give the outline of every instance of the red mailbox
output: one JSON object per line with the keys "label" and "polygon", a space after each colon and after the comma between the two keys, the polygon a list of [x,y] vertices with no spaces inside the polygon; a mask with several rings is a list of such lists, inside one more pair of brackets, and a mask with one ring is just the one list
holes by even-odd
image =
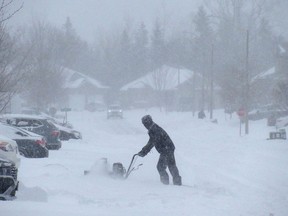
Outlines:
{"label": "red mailbox", "polygon": [[245,110],[242,108],[238,110],[237,113],[239,117],[241,117],[245,116]]}

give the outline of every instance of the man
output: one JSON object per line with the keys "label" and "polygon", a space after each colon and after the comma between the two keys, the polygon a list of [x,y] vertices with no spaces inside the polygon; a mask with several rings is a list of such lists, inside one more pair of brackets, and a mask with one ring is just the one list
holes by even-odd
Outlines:
{"label": "man", "polygon": [[148,142],[142,149],[138,154],[138,155],[142,157],[146,156],[149,151],[155,146],[156,149],[160,154],[159,160],[157,165],[157,169],[160,175],[160,179],[163,184],[169,184],[169,176],[166,171],[167,165],[173,178],[173,185],[182,185],[182,181],[177,167],[174,155],[175,146],[165,130],[164,130],[155,123],[153,121],[151,115],[145,115],[142,119],[143,125],[147,128],[148,132],[150,138]]}

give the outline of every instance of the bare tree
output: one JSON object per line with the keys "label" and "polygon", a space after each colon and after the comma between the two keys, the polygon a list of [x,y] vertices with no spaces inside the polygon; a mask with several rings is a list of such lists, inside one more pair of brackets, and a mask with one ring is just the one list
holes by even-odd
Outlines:
{"label": "bare tree", "polygon": [[13,5],[15,1],[13,0],[1,0],[0,3],[0,23],[2,24],[11,18],[18,12],[23,8],[23,3],[15,9],[13,9]]}
{"label": "bare tree", "polygon": [[41,110],[48,108],[49,105],[57,103],[63,95],[62,96],[63,91],[62,86],[63,82],[61,74],[61,58],[58,54],[61,50],[61,32],[56,28],[45,22],[37,21],[31,26],[29,34],[27,37],[26,47],[32,47],[31,54],[29,58],[29,63],[31,67],[26,89],[28,94],[27,100],[34,106]]}
{"label": "bare tree", "polygon": [[[215,72],[218,72],[217,81],[222,84],[223,92],[227,101],[231,105],[236,102],[240,103],[235,106],[243,106],[242,94],[240,94],[238,89],[246,89],[245,84],[247,81],[244,74],[248,73],[247,68],[245,67],[247,59],[247,30],[249,33],[249,57],[254,59],[254,61],[249,62],[249,77],[263,71],[263,67],[259,63],[264,57],[272,52],[267,50],[259,52],[259,47],[264,47],[267,43],[267,41],[260,44],[259,37],[259,27],[263,19],[264,13],[264,8],[266,0],[206,0],[206,5],[209,10],[211,15],[217,23],[217,39],[215,46],[217,53],[215,56]],[[239,78],[244,77],[239,83],[234,81]],[[229,82],[232,83],[237,84],[237,86],[228,84]],[[238,93],[235,95],[231,95],[232,92]]]}
{"label": "bare tree", "polygon": [[21,9],[23,5],[21,5],[15,10],[11,10],[14,1],[12,0],[6,1],[8,0],[2,0],[0,3],[0,112],[3,112],[7,106],[10,102],[12,97],[17,90],[19,82],[21,82],[24,72],[22,65],[24,64],[26,57],[19,58],[18,49],[16,45],[16,40],[8,32],[5,27],[8,20],[13,16]]}

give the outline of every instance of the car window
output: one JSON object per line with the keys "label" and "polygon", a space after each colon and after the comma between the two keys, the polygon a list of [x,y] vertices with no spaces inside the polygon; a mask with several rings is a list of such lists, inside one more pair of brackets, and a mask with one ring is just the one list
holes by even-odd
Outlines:
{"label": "car window", "polygon": [[6,122],[11,125],[16,126],[17,126],[16,119],[7,119]]}
{"label": "car window", "polygon": [[116,110],[121,109],[121,107],[116,105],[112,106],[110,106],[109,109],[115,109]]}
{"label": "car window", "polygon": [[57,128],[53,123],[52,121],[48,120],[47,121],[47,126],[52,129],[57,129]]}
{"label": "car window", "polygon": [[31,122],[31,126],[35,127],[39,127],[43,125],[40,121],[36,120],[32,120]]}
{"label": "car window", "polygon": [[20,120],[19,122],[18,120],[17,126],[20,127],[25,127],[30,126],[30,123],[29,122],[24,120]]}

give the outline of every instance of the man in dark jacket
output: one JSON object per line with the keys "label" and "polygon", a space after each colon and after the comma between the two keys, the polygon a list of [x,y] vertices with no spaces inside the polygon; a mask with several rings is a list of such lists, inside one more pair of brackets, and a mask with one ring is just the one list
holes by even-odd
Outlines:
{"label": "man in dark jacket", "polygon": [[182,185],[182,181],[176,164],[174,153],[175,147],[172,141],[166,132],[166,131],[153,122],[151,115],[145,115],[142,119],[143,125],[148,129],[148,133],[150,138],[148,142],[142,149],[138,154],[138,155],[142,157],[146,156],[149,151],[155,146],[156,149],[160,154],[159,160],[157,165],[157,169],[160,175],[160,179],[163,184],[169,184],[169,176],[166,171],[167,165],[173,178],[173,185]]}

